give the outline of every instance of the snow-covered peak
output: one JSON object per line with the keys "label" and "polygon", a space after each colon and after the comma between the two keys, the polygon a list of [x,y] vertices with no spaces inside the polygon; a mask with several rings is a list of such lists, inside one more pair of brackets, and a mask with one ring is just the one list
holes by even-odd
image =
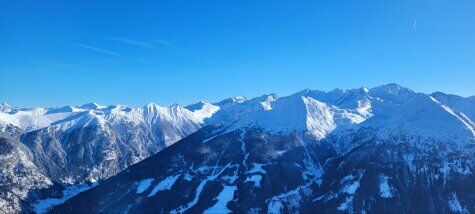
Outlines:
{"label": "snow-covered peak", "polygon": [[11,106],[8,104],[4,102],[0,104],[0,112],[3,112],[8,113],[12,111],[12,106]]}
{"label": "snow-covered peak", "polygon": [[209,118],[220,109],[220,107],[203,101],[200,101],[200,102],[190,105],[186,107],[185,108],[192,112],[197,119],[202,123],[203,123],[205,119]]}
{"label": "snow-covered peak", "polygon": [[242,96],[237,96],[230,98],[235,102],[241,103],[245,101],[246,101],[246,97]]}
{"label": "snow-covered peak", "polygon": [[320,140],[336,129],[345,130],[345,127],[354,128],[364,127],[368,128],[390,130],[403,133],[418,134],[425,137],[431,137],[445,139],[472,139],[473,120],[471,116],[473,111],[471,105],[458,101],[456,105],[442,104],[449,108],[445,108],[440,104],[432,101],[428,95],[418,93],[395,84],[388,84],[370,90],[364,87],[355,89],[345,90],[338,89],[327,92],[321,91],[303,90],[286,97],[268,96],[262,96],[239,103],[224,106],[210,118],[209,123],[231,123],[233,128],[246,127],[259,127],[272,132],[289,133],[295,131],[303,131],[309,133]]}
{"label": "snow-covered peak", "polygon": [[410,98],[416,94],[413,90],[406,88],[394,83],[390,83],[390,84],[383,85],[381,86],[375,87],[369,90],[368,94],[373,97],[379,98],[386,101],[400,104],[405,101],[410,99]]}
{"label": "snow-covered peak", "polygon": [[465,98],[465,97],[460,96],[452,94],[448,94],[441,92],[437,91],[429,95],[431,96],[442,102],[447,103],[454,103],[465,102],[470,105],[475,105],[475,96]]}
{"label": "snow-covered peak", "polygon": [[39,129],[50,126],[53,122],[67,118],[72,113],[62,113],[64,112],[59,113],[47,114],[49,110],[42,108],[31,108],[29,109],[21,109],[17,111],[13,112],[7,113],[0,112],[0,125],[4,126],[9,125],[17,126],[26,131],[30,131]]}
{"label": "snow-covered peak", "polygon": [[371,89],[371,93],[386,93],[394,95],[398,95],[406,93],[415,93],[412,90],[401,86],[395,83],[391,83],[384,85],[375,87]]}
{"label": "snow-covered peak", "polygon": [[403,129],[426,132],[436,130],[431,127],[439,127],[438,132],[451,133],[450,136],[466,136],[474,125],[475,117],[475,102],[473,98],[465,98],[454,95],[449,95],[439,92],[433,93],[431,96],[413,91],[395,84],[389,84],[369,89],[365,87],[347,90],[337,89],[328,92],[308,89],[300,91],[289,96],[279,97],[275,94],[271,94],[249,99],[240,96],[226,99],[216,103],[208,103],[203,101],[184,107],[179,105],[163,106],[151,103],[141,108],[132,108],[120,105],[107,107],[94,103],[86,104],[79,107],[66,106],[59,108],[42,108],[20,109],[8,113],[0,112],[0,126],[11,124],[27,131],[35,130],[53,125],[68,128],[94,124],[106,124],[117,125],[126,123],[143,124],[151,128],[162,127],[170,128],[181,134],[185,129],[196,130],[204,125],[213,124],[227,124],[234,127],[256,126],[276,132],[306,131],[318,138],[323,138],[335,129],[345,127],[359,127]]}
{"label": "snow-covered peak", "polygon": [[188,111],[189,112],[188,110],[179,105],[164,106],[158,105],[154,103],[148,103],[144,108],[144,114],[147,115],[162,115],[167,117],[171,117],[172,114],[180,112],[184,112]]}
{"label": "snow-covered peak", "polygon": [[199,110],[203,108],[205,106],[209,104],[210,103],[208,103],[204,101],[199,101],[199,102],[191,104],[185,107],[187,109],[191,111]]}
{"label": "snow-covered peak", "polygon": [[179,114],[191,114],[191,112],[187,109],[177,104],[170,106],[161,106],[154,103],[149,103],[151,104],[147,104],[144,110],[145,117],[146,116],[151,116],[149,115],[165,117],[167,118],[178,117]]}
{"label": "snow-covered peak", "polygon": [[327,92],[323,91],[316,90],[312,91],[307,91],[305,94],[299,93],[293,95],[306,96],[311,97],[322,102],[326,103],[326,104],[335,106],[341,109],[353,110],[357,110],[361,113],[366,115],[366,117],[370,116],[372,109],[371,105],[372,101],[372,97],[368,95],[366,88],[362,87],[363,88],[346,90],[340,89],[336,89]]}
{"label": "snow-covered peak", "polygon": [[237,97],[233,97],[225,99],[217,103],[214,104],[218,106],[231,105],[239,103],[242,103],[246,101],[246,98],[243,96],[235,96]]}
{"label": "snow-covered peak", "polygon": [[290,96],[307,96],[308,94],[313,92],[311,89],[307,88],[304,89],[293,94]]}
{"label": "snow-covered peak", "polygon": [[49,108],[46,114],[62,113],[73,112],[81,112],[86,110],[77,107],[69,106],[65,106],[63,107],[58,107],[60,108],[55,107],[53,108]]}
{"label": "snow-covered peak", "polygon": [[314,136],[318,139],[322,139],[323,138],[337,127],[337,125],[334,120],[334,113],[331,108],[331,107],[325,104],[310,97],[302,97],[303,102],[305,103],[306,109],[306,127],[310,134]]}
{"label": "snow-covered peak", "polygon": [[[342,125],[364,122],[364,118],[355,110],[350,111],[344,110],[317,100],[312,97],[303,95],[310,95],[312,91],[305,91],[296,93],[286,97],[269,96],[256,98],[251,100],[241,105],[251,106],[250,101],[254,101],[260,103],[264,100],[272,100],[268,108],[262,106],[259,108],[246,108],[247,111],[240,111],[241,114],[239,118],[231,118],[232,128],[234,129],[244,127],[258,127],[270,132],[277,133],[288,134],[295,131],[308,133],[318,139],[322,139],[329,133],[333,131],[337,126]],[[225,121],[230,118],[220,118]],[[236,106],[235,109],[241,109]]]}
{"label": "snow-covered peak", "polygon": [[98,110],[102,109],[107,108],[107,106],[103,106],[98,104],[94,102],[90,103],[88,103],[80,106],[79,108],[81,109],[90,110]]}
{"label": "snow-covered peak", "polygon": [[376,111],[374,116],[362,123],[362,127],[369,127],[374,129],[385,130],[379,134],[404,134],[415,135],[427,138],[459,142],[474,140],[475,136],[472,130],[474,126],[469,121],[462,117],[463,113],[455,111],[446,106],[431,96],[423,94],[415,94],[413,97],[402,104],[378,103],[375,107]]}
{"label": "snow-covered peak", "polygon": [[272,108],[271,103],[278,99],[278,96],[275,94],[271,94],[269,95],[265,95],[260,98],[260,99],[264,101],[260,101],[261,104],[265,111],[266,110],[271,110]]}
{"label": "snow-covered peak", "polygon": [[260,104],[260,102],[257,102],[261,109],[249,109],[246,111],[241,111],[241,114],[239,118],[232,118],[234,123],[233,128],[248,127],[255,127],[262,128],[268,131],[278,133],[289,133],[293,131],[306,130],[306,108],[301,96],[296,95],[292,95],[287,97],[283,97],[277,100],[272,103],[272,109],[268,110],[264,110]]}
{"label": "snow-covered peak", "polygon": [[160,106],[154,103],[148,103],[145,107],[144,105],[144,109],[148,109],[151,110],[156,108]]}
{"label": "snow-covered peak", "polygon": [[365,94],[369,93],[369,89],[365,87],[361,87],[363,88],[360,88],[361,93],[365,93]]}
{"label": "snow-covered peak", "polygon": [[158,126],[171,126],[175,127],[179,130],[186,129],[190,131],[195,131],[202,124],[204,119],[210,117],[220,108],[208,103],[202,106],[201,110],[191,111],[179,105],[163,106],[151,103],[142,108],[132,108],[121,105],[111,106],[102,106],[95,103],[91,103],[78,107],[68,106],[57,108],[39,108],[21,109],[15,112],[6,113],[0,111],[0,128],[12,125],[20,128],[25,132],[33,131],[51,126],[58,130],[66,130],[89,126],[98,125],[102,127],[106,124],[114,125],[118,125],[130,123],[137,124],[143,123],[150,127],[162,124]]}
{"label": "snow-covered peak", "polygon": [[475,121],[475,96],[465,98],[457,95],[447,94],[440,92],[435,92],[430,95],[444,105],[447,106],[456,111],[459,112],[472,121]]}
{"label": "snow-covered peak", "polygon": [[195,111],[193,112],[179,105],[165,106],[160,106],[152,103],[147,105],[143,110],[143,119],[148,125],[152,127],[157,126],[161,126],[164,124],[173,127],[178,130],[189,132],[189,131],[193,132],[197,130],[203,123],[203,119],[207,117],[211,114],[217,110],[212,106],[206,105],[204,109]]}

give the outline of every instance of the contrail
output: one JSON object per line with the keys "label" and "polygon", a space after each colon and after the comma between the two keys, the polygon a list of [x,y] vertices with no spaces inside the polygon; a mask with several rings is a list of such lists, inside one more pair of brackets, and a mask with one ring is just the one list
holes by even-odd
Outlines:
{"label": "contrail", "polygon": [[417,11],[413,25],[413,30],[415,31],[416,30],[418,15],[418,11]]}
{"label": "contrail", "polygon": [[126,43],[129,44],[143,47],[148,48],[153,48],[153,45],[149,43],[141,41],[133,40],[124,38],[112,37],[106,37],[106,38],[120,42]]}
{"label": "contrail", "polygon": [[91,50],[98,52],[99,52],[115,56],[119,56],[119,54],[114,52],[110,51],[95,47],[83,44],[73,42],[65,41],[54,39],[48,39],[48,40],[60,43],[67,44],[74,46],[80,47]]}

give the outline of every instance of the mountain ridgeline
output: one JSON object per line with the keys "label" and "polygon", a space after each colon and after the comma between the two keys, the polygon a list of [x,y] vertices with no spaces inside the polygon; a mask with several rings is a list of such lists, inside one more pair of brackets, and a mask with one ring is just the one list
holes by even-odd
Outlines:
{"label": "mountain ridgeline", "polygon": [[[79,210],[88,213],[112,212],[149,213],[224,213],[228,212],[253,213],[339,212],[344,213],[418,212],[469,213],[475,210],[475,97],[466,98],[437,92],[430,94],[417,93],[394,83],[369,89],[365,88],[346,90],[321,91],[305,90],[281,98],[274,94],[248,99],[241,97],[230,98],[216,103],[201,102],[185,107],[177,105],[166,107],[150,104],[142,108],[131,108],[124,106],[101,106],[95,103],[72,107],[21,109],[4,104],[0,106],[0,134],[2,183],[0,187],[0,208],[7,212],[38,212],[69,213]],[[79,185],[87,185],[80,191],[67,191]]]}

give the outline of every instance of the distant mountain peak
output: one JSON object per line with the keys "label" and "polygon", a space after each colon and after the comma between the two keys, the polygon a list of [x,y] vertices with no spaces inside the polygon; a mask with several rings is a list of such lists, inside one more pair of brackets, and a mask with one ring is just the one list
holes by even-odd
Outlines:
{"label": "distant mountain peak", "polygon": [[5,102],[4,102],[0,104],[0,112],[5,112],[7,113],[11,111],[12,110],[12,106]]}
{"label": "distant mountain peak", "polygon": [[151,102],[149,103],[144,107],[147,108],[152,108],[158,106],[156,103]]}
{"label": "distant mountain peak", "polygon": [[79,108],[87,110],[97,110],[106,108],[108,106],[103,106],[95,102],[91,102],[93,103],[87,103],[83,105],[82,104]]}
{"label": "distant mountain peak", "polygon": [[239,95],[239,96],[232,97],[231,99],[235,102],[241,103],[245,101],[246,101],[246,97],[242,96]]}
{"label": "distant mountain peak", "polygon": [[[242,124],[258,124],[269,127],[273,130],[302,130],[324,126],[316,125],[322,121],[333,120],[336,126],[344,124],[360,124],[373,116],[384,115],[394,119],[394,111],[418,96],[429,96],[422,93],[418,93],[394,83],[390,83],[370,89],[364,87],[346,90],[342,89],[335,89],[329,92],[306,89],[288,96],[280,97],[273,93],[249,99],[239,96],[229,98],[217,103],[210,103],[202,101],[184,107],[180,105],[161,106],[152,102],[141,108],[130,108],[123,106],[103,106],[94,102],[85,104],[79,107],[66,106],[59,108],[53,108],[21,109],[19,113],[11,113],[3,116],[4,124],[12,124],[28,131],[46,127],[52,124],[62,124],[66,127],[71,127],[70,123],[74,123],[83,116],[82,112],[87,111],[93,116],[118,123],[123,120],[136,123],[143,121],[151,121],[167,119],[180,125],[183,120],[191,121],[192,124],[204,124],[235,123],[243,120]],[[440,99],[434,96],[439,100],[457,111],[462,112],[470,119],[469,124],[473,121],[473,110],[469,110],[470,102],[461,97],[457,97],[453,99]],[[9,111],[9,104],[3,103],[0,107],[3,113]],[[310,124],[312,117],[317,118]],[[433,94],[443,94],[438,91]],[[276,121],[280,124],[275,125]]]}
{"label": "distant mountain peak", "polygon": [[307,96],[310,92],[311,94],[312,90],[308,88],[306,88],[304,89],[293,94],[293,95],[302,96]]}
{"label": "distant mountain peak", "polygon": [[238,103],[242,103],[246,101],[247,99],[243,96],[234,96],[236,97],[231,97],[223,100],[217,103],[216,104],[220,106],[229,104]]}
{"label": "distant mountain peak", "polygon": [[187,106],[185,108],[191,111],[199,110],[201,109],[206,105],[210,105],[210,103],[204,101],[200,101],[195,103],[194,103]]}
{"label": "distant mountain peak", "polygon": [[369,89],[365,87],[361,87],[360,89],[361,93],[367,94],[369,91]]}
{"label": "distant mountain peak", "polygon": [[[306,193],[299,188],[335,185],[333,191],[323,195],[314,195],[310,202],[322,203],[337,197],[339,201],[333,211],[349,205],[347,194],[353,194],[359,185],[353,182],[373,177],[386,188],[383,199],[398,194],[399,189],[387,187],[399,179],[387,175],[369,174],[352,164],[357,160],[363,161],[384,155],[397,161],[409,161],[403,172],[416,166],[414,155],[420,155],[409,148],[402,148],[390,153],[382,152],[397,146],[418,145],[417,149],[425,149],[421,145],[452,147],[471,145],[475,142],[475,115],[473,99],[436,92],[430,95],[413,91],[396,84],[387,84],[370,89],[364,87],[344,90],[323,91],[306,89],[288,96],[269,94],[247,99],[242,96],[232,97],[216,103],[201,101],[184,107],[180,105],[162,106],[152,103],[140,108],[131,108],[124,106],[102,106],[96,103],[55,108],[27,108],[8,112],[0,112],[0,132],[19,134],[39,162],[40,169],[55,182],[70,183],[105,179],[121,171],[128,173],[126,167],[176,143],[168,152],[161,152],[156,157],[169,154],[175,154],[168,159],[174,164],[163,164],[163,158],[153,162],[159,165],[140,171],[141,182],[136,175],[117,191],[116,187],[103,191],[109,199],[109,193],[115,191],[115,197],[127,192],[130,204],[142,200],[161,201],[177,196],[182,187],[188,188],[183,194],[183,198],[174,202],[193,201],[187,194],[201,188],[206,195],[194,197],[198,203],[206,198],[210,199],[202,207],[210,207],[217,197],[211,195],[220,191],[219,181],[226,188],[238,188],[239,194],[226,194],[231,197],[244,193],[251,188],[268,188],[278,186],[283,187],[282,194],[270,198],[265,196],[260,203],[279,208],[284,206],[291,194]],[[281,183],[269,183],[269,176],[276,175],[276,181],[304,181],[313,183],[291,184],[298,189],[289,190]],[[452,178],[438,172],[448,172],[446,162],[431,171],[440,179]],[[471,174],[474,168],[466,168],[458,162],[450,173]],[[379,148],[370,152],[372,158],[362,158],[363,153],[353,151],[372,149],[373,142]],[[137,186],[155,186],[156,187],[141,191],[126,191]],[[332,177],[322,178],[337,169],[338,182]],[[290,179],[281,179],[281,171],[289,172]],[[332,149],[319,160],[314,158],[328,149]],[[95,191],[88,205],[98,198]],[[0,108],[11,109],[8,104],[2,103]],[[284,203],[278,206],[273,203],[282,199]],[[203,212],[195,207],[188,212]],[[185,140],[177,142],[197,131],[199,131]],[[288,169],[274,168],[282,166],[293,167]],[[391,167],[378,172],[393,171]],[[336,165],[330,162],[344,160]],[[437,153],[430,151],[428,158]],[[273,164],[281,160],[286,164]],[[83,163],[91,163],[86,169]],[[120,198],[116,198],[119,204],[123,203]],[[382,164],[388,162],[384,156]],[[218,169],[220,163],[227,164]],[[353,154],[358,157],[347,159]],[[287,161],[298,161],[293,164]],[[218,188],[210,192],[210,188]],[[474,157],[470,154],[463,156]]]}
{"label": "distant mountain peak", "polygon": [[176,103],[173,104],[169,107],[180,108],[178,107],[182,108],[182,106],[180,104]]}
{"label": "distant mountain peak", "polygon": [[392,95],[408,94],[412,94],[415,93],[414,91],[408,88],[407,88],[395,83],[389,83],[389,84],[378,86],[374,88],[371,89],[370,92],[377,93],[386,93]]}

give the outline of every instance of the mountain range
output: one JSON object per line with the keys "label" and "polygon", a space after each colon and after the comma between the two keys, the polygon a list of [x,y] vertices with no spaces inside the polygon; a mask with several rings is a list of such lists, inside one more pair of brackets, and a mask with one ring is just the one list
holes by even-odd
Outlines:
{"label": "mountain range", "polygon": [[214,103],[200,102],[184,107],[177,105],[165,107],[151,103],[139,109],[120,105],[102,106],[95,103],[57,108],[18,108],[4,104],[0,105],[0,181],[0,208],[7,213],[30,212],[70,213],[79,210],[88,213],[110,212],[153,213],[216,213],[237,212],[241,213],[352,212],[441,212],[466,213],[475,212],[475,96],[465,97],[437,92],[430,94],[419,93],[396,84],[388,84],[369,89],[363,87],[359,89],[324,91],[306,89],[282,98],[273,93],[250,99],[235,97]]}

